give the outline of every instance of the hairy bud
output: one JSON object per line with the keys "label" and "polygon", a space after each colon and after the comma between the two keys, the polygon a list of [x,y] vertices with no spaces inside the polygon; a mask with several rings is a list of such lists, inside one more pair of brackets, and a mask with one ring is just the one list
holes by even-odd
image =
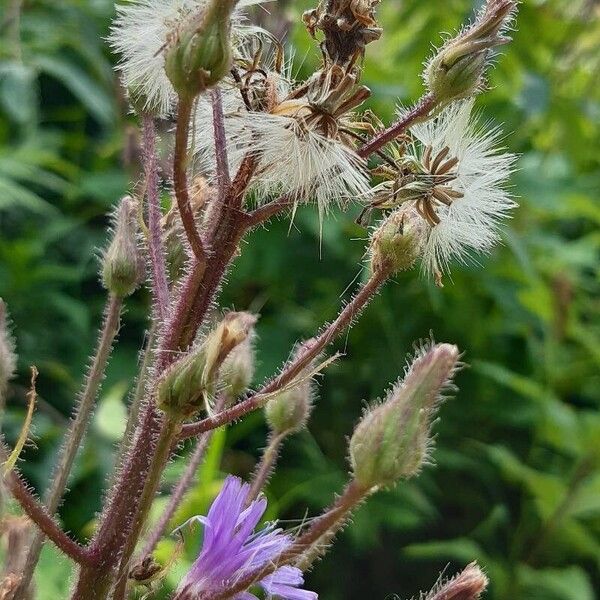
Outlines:
{"label": "hairy bud", "polygon": [[472,562],[464,570],[451,579],[438,585],[426,596],[425,600],[478,600],[488,585],[488,579],[476,562]]}
{"label": "hairy bud", "polygon": [[454,100],[471,96],[482,89],[485,68],[492,48],[509,42],[510,38],[503,35],[513,18],[516,10],[516,2],[512,0],[488,0],[473,24],[460,33],[454,38],[447,41],[427,65],[424,75],[425,83],[438,102],[447,103]]}
{"label": "hairy bud", "polygon": [[371,267],[374,272],[388,271],[395,272],[403,271],[411,268],[421,252],[424,231],[422,220],[415,217],[412,211],[400,209],[394,212],[386,218],[373,234],[371,241]]}
{"label": "hairy bud", "polygon": [[167,43],[165,51],[165,71],[177,93],[182,97],[192,99],[200,93],[218,83],[230,70],[232,61],[231,34],[231,14],[238,0],[213,0],[203,10],[185,21]]}
{"label": "hairy bud", "polygon": [[137,289],[143,278],[143,262],[139,251],[137,237],[138,230],[137,225],[137,205],[131,197],[127,196],[122,199],[114,217],[114,232],[113,237],[103,257],[102,272],[103,285],[108,291],[119,297],[125,297],[130,295]]}
{"label": "hairy bud", "polygon": [[192,415],[203,407],[209,410],[214,394],[220,367],[231,352],[250,336],[257,318],[253,314],[242,312],[229,312],[223,319],[204,339],[197,347],[171,367],[159,382],[157,398],[158,405],[162,410],[175,417],[185,418]]}
{"label": "hairy bud", "polygon": [[246,391],[249,387],[253,378],[255,366],[255,355],[253,343],[253,331],[248,336],[245,341],[240,344],[233,349],[225,360],[220,370],[220,385],[231,399],[235,399]]}
{"label": "hairy bud", "polygon": [[6,391],[8,383],[15,374],[17,358],[15,352],[14,340],[10,334],[8,326],[8,317],[5,302],[0,298],[0,419],[6,396]]}
{"label": "hairy bud", "polygon": [[270,428],[275,434],[290,433],[294,433],[301,430],[306,426],[312,410],[312,389],[311,380],[308,379],[290,389],[283,391],[271,399],[265,406],[265,417]]}
{"label": "hairy bud", "polygon": [[459,353],[455,345],[438,344],[421,350],[407,370],[405,377],[392,388],[384,401],[367,412],[357,426],[350,442],[350,459],[355,479],[364,487],[377,487],[391,485],[401,478],[411,477],[417,473],[427,458],[431,437],[430,431],[433,418],[437,410],[443,390],[448,386],[457,366]]}

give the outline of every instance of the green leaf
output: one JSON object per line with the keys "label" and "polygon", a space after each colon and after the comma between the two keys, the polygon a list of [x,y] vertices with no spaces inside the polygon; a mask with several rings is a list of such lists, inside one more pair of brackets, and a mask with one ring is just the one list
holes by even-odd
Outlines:
{"label": "green leaf", "polygon": [[99,85],[84,71],[76,65],[58,56],[47,55],[36,57],[36,66],[42,71],[58,80],[69,89],[100,123],[108,125],[115,120],[115,111],[114,106],[106,90]]}
{"label": "green leaf", "polygon": [[17,123],[35,125],[37,118],[37,105],[38,101],[37,78],[36,70],[19,62],[7,62],[0,66],[0,103],[6,111]]}
{"label": "green leaf", "polygon": [[551,569],[535,570],[528,566],[520,565],[518,574],[521,592],[519,596],[528,600],[595,600],[596,597],[589,577],[582,568],[575,566],[559,569]]}

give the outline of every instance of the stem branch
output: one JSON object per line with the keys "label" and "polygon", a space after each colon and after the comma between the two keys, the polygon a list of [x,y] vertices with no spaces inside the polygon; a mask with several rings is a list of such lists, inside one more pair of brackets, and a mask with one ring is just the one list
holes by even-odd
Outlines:
{"label": "stem branch", "polygon": [[404,115],[404,117],[383,131],[379,133],[356,151],[361,158],[367,158],[386,144],[393,140],[403,133],[415,122],[422,117],[426,116],[435,106],[437,102],[433,95],[427,94],[420,99],[409,112]]}
{"label": "stem branch", "polygon": [[156,131],[153,117],[147,114],[143,114],[143,153],[147,200],[148,204],[148,250],[151,268],[154,300],[158,316],[161,322],[166,318],[169,304],[169,294],[164,247],[162,238],[161,215],[158,175],[158,165],[156,153]]}
{"label": "stem branch", "polygon": [[[69,430],[52,483],[46,495],[45,505],[48,512],[53,515],[58,507],[66,487],[71,470],[81,443],[86,431],[92,414],[114,341],[119,329],[122,306],[122,299],[110,294],[105,309],[103,327],[100,334],[96,352],[80,398],[75,417],[71,422]],[[33,535],[27,554],[22,574],[21,583],[15,595],[16,600],[24,598],[31,581],[34,571],[39,559],[45,532],[36,531]]]}
{"label": "stem branch", "polygon": [[192,113],[193,102],[180,98],[175,137],[174,168],[173,177],[174,189],[183,226],[189,243],[196,258],[201,265],[206,265],[207,256],[205,248],[196,225],[195,217],[192,210],[189,195],[186,170],[190,121]]}
{"label": "stem branch", "polygon": [[305,344],[294,360],[286,365],[280,373],[257,392],[236,405],[213,416],[198,422],[184,425],[181,432],[180,440],[188,438],[238,419],[246,414],[263,406],[269,395],[279,390],[294,380],[322,351],[331,342],[352,323],[374,296],[389,277],[389,271],[378,271],[373,274],[354,297],[341,311],[336,319],[324,329],[320,335]]}

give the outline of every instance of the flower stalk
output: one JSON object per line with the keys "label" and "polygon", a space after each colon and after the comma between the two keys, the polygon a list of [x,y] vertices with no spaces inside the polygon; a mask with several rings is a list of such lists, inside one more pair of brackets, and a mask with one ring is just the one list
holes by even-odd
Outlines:
{"label": "flower stalk", "polygon": [[[104,325],[100,333],[96,352],[77,407],[74,418],[71,423],[51,484],[46,494],[45,505],[47,511],[51,514],[55,513],[59,505],[67,484],[77,453],[85,434],[96,403],[97,398],[115,338],[118,332],[123,301],[120,297],[110,294],[105,308],[104,319]],[[37,531],[33,534],[24,564],[21,583],[16,594],[17,599],[26,593],[34,571],[39,559],[44,538],[43,532]]]}

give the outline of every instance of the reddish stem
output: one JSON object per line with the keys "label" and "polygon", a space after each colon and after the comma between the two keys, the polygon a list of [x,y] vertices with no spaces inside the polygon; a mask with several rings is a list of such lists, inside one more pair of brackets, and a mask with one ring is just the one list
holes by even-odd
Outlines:
{"label": "reddish stem", "polygon": [[205,264],[207,258],[205,248],[199,233],[191,206],[188,188],[186,167],[187,163],[188,141],[191,115],[192,115],[193,102],[180,99],[178,111],[175,140],[173,184],[178,207],[185,233],[194,255],[201,265]]}
{"label": "reddish stem", "polygon": [[378,134],[357,150],[357,154],[362,158],[367,158],[386,144],[395,139],[407,130],[416,121],[422,117],[426,116],[435,106],[437,102],[433,95],[427,94],[422,97],[409,112],[404,115],[403,118]]}
{"label": "reddish stem", "polygon": [[91,557],[87,550],[69,537],[56,522],[53,517],[47,510],[35,497],[18,474],[11,472],[4,477],[7,486],[24,511],[28,516],[51,541],[66,555],[76,562],[83,565],[92,563]]}
{"label": "reddish stem", "polygon": [[144,113],[143,118],[143,154],[146,183],[146,191],[148,206],[148,250],[152,275],[153,293],[158,315],[162,323],[166,317],[169,304],[169,295],[165,256],[162,235],[158,172],[158,165],[156,153],[156,131],[153,117]]}
{"label": "reddish stem", "polygon": [[181,429],[180,440],[195,436],[240,418],[246,414],[263,406],[266,396],[282,388],[291,382],[320,354],[322,350],[350,325],[374,296],[390,275],[388,271],[378,271],[372,275],[350,302],[342,309],[335,321],[326,327],[320,335],[310,342],[305,344],[302,349],[292,362],[288,363],[279,374],[269,382],[259,391],[240,403],[216,415],[191,424],[186,425]]}

